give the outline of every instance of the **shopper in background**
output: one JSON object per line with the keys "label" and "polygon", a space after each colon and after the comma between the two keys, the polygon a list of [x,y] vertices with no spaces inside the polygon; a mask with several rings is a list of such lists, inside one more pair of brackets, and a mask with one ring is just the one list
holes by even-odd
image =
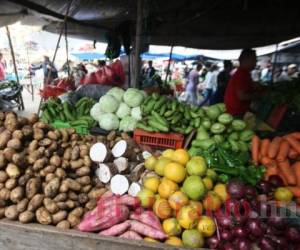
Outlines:
{"label": "shopper in background", "polygon": [[251,76],[253,81],[258,83],[259,82],[261,77],[261,72],[260,67],[258,64],[251,72]]}
{"label": "shopper in background", "polygon": [[288,66],[288,69],[287,73],[290,78],[293,79],[299,78],[299,73],[297,67],[297,65],[296,64],[292,64]]}
{"label": "shopper in background", "polygon": [[44,84],[51,84],[51,83],[54,79],[58,78],[58,73],[56,68],[51,62],[49,57],[45,55],[44,58],[43,62],[40,65],[34,66],[31,67],[31,70],[37,70],[42,68],[44,73]]}
{"label": "shopper in background", "polygon": [[152,61],[148,61],[148,67],[145,69],[143,69],[143,73],[144,79],[148,79],[148,80],[152,78],[155,74],[156,71],[154,67],[153,68],[153,63]]}
{"label": "shopper in background", "polygon": [[266,66],[262,69],[261,74],[261,79],[260,79],[263,84],[268,85],[271,83],[272,79],[272,66],[271,62],[268,62]]}
{"label": "shopper in background", "polygon": [[3,54],[1,52],[0,55],[0,81],[6,80],[5,79],[6,77],[5,72],[6,66],[5,62],[3,58]]}
{"label": "shopper in background", "polygon": [[196,105],[197,103],[197,87],[199,83],[199,73],[202,68],[202,64],[198,63],[200,64],[197,64],[196,68],[190,71],[188,78],[188,81],[185,89],[186,93],[186,100],[189,104],[193,104]]}
{"label": "shopper in background", "polygon": [[255,91],[255,87],[253,82],[251,78],[251,71],[255,68],[257,60],[256,55],[256,51],[251,49],[244,49],[241,53],[239,59],[240,64],[238,68],[234,74],[231,78],[226,89],[225,94],[224,101],[228,112],[235,116],[242,117],[250,108],[251,101],[257,99],[263,95]]}
{"label": "shopper in background", "polygon": [[102,67],[106,66],[106,61],[104,60],[98,60],[97,63],[99,65],[97,65],[99,69],[104,68]]}
{"label": "shopper in background", "polygon": [[212,97],[217,89],[218,83],[218,74],[219,74],[218,70],[218,66],[212,63],[208,69],[204,83],[204,87],[203,94],[204,99],[201,103],[200,106],[204,105],[207,103],[209,104],[211,100]]}

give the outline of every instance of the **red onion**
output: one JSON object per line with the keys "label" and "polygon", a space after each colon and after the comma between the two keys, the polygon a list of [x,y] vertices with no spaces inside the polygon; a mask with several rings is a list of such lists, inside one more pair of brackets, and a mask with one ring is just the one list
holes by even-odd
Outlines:
{"label": "red onion", "polygon": [[236,250],[236,249],[232,243],[228,242],[224,244],[222,249],[225,250]]}
{"label": "red onion", "polygon": [[246,186],[245,188],[245,192],[246,198],[251,199],[252,199],[257,195],[256,190],[254,187],[250,186]]}
{"label": "red onion", "polygon": [[226,241],[230,241],[233,237],[232,232],[228,230],[224,229],[220,231],[220,236],[222,240]]}
{"label": "red onion", "polygon": [[273,250],[275,249],[274,244],[271,240],[265,237],[263,237],[260,241],[258,245],[261,249],[262,250]]}
{"label": "red onion", "polygon": [[291,241],[295,243],[300,243],[300,234],[299,230],[295,227],[291,227],[287,229],[285,233],[286,238]]}
{"label": "red onion", "polygon": [[268,224],[280,230],[282,230],[286,228],[287,224],[287,222],[285,218],[275,215],[275,216],[270,217],[268,220]]}
{"label": "red onion", "polygon": [[248,231],[245,227],[237,226],[234,228],[233,229],[233,235],[237,237],[244,238],[242,237],[247,237]]}
{"label": "red onion", "polygon": [[208,245],[210,249],[217,249],[219,246],[220,242],[215,234],[214,236],[207,238],[206,242]]}
{"label": "red onion", "polygon": [[258,182],[256,186],[259,192],[259,193],[266,194],[270,193],[271,192],[271,188],[270,184],[266,181],[265,181],[261,180],[263,181]]}
{"label": "red onion", "polygon": [[219,215],[216,216],[216,218],[218,225],[222,228],[229,228],[233,226],[233,222],[231,216],[228,216],[219,214]]}
{"label": "red onion", "polygon": [[235,241],[237,242],[235,243],[237,247],[237,249],[242,250],[251,250],[251,243],[248,239],[244,238],[239,238]]}
{"label": "red onion", "polygon": [[231,197],[235,199],[240,199],[244,197],[245,195],[245,187],[244,183],[239,180],[231,180],[227,185],[227,190]]}
{"label": "red onion", "polygon": [[249,219],[247,222],[247,226],[250,232],[253,236],[259,237],[263,235],[264,233],[260,219],[256,218],[252,218],[254,219]]}
{"label": "red onion", "polygon": [[268,182],[273,188],[282,187],[284,186],[284,183],[281,177],[277,175],[271,175],[268,180]]}

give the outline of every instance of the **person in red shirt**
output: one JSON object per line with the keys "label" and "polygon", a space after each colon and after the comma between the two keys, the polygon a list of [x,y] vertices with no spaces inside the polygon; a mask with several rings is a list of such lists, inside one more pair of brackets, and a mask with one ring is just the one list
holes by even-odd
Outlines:
{"label": "person in red shirt", "polygon": [[3,55],[4,54],[0,53],[0,81],[6,80],[5,79],[5,62],[3,60]]}
{"label": "person in red shirt", "polygon": [[228,85],[225,92],[224,101],[228,112],[235,116],[241,116],[247,112],[250,108],[251,101],[257,98],[258,96],[254,88],[254,84],[251,77],[251,71],[255,68],[256,64],[256,54],[255,50],[249,49],[244,49],[241,53],[239,59],[239,63],[240,63],[239,67],[233,75],[229,81]]}

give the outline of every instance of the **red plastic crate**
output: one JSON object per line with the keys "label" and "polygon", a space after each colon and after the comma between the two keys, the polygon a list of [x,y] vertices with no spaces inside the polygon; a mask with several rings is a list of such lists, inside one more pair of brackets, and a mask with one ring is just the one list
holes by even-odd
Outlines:
{"label": "red plastic crate", "polygon": [[182,148],[184,140],[184,136],[180,134],[176,133],[154,133],[145,131],[141,129],[135,129],[134,134],[134,138],[135,142],[142,145],[146,145],[157,148],[168,148],[175,149]]}

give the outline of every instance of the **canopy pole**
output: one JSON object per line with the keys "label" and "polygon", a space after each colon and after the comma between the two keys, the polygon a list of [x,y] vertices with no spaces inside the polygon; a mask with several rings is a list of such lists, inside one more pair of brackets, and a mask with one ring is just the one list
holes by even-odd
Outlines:
{"label": "canopy pole", "polygon": [[140,88],[140,81],[139,83],[140,77],[140,65],[141,61],[140,57],[141,47],[142,38],[141,40],[142,28],[143,8],[143,6],[144,0],[138,0],[137,3],[137,11],[136,28],[135,47],[134,68],[135,66],[134,85],[138,88]]}
{"label": "canopy pole", "polygon": [[[6,26],[6,30],[9,43],[12,59],[14,68],[14,73],[15,71],[16,78],[18,85],[20,85],[18,73],[16,63],[14,51],[12,42],[9,28],[10,27]],[[21,107],[18,106],[18,109],[24,110],[24,104],[22,96],[22,95],[21,91],[20,94],[18,98],[19,103],[17,104],[21,104]]]}
{"label": "canopy pole", "polygon": [[67,66],[67,70],[68,80],[70,77],[70,66],[68,52],[69,54],[68,39],[68,32],[67,27],[68,29],[67,24],[67,20],[66,18],[65,25],[65,40],[66,52]]}
{"label": "canopy pole", "polygon": [[171,64],[171,60],[173,52],[174,45],[172,45],[171,48],[169,56],[169,60],[168,64],[167,69],[165,80],[165,84],[167,84],[167,81],[169,74]]}
{"label": "canopy pole", "polygon": [[272,71],[271,80],[271,85],[275,84],[274,83],[274,79],[275,67],[277,63],[278,53],[278,49],[279,45],[277,42],[275,51],[274,56],[274,58]]}

